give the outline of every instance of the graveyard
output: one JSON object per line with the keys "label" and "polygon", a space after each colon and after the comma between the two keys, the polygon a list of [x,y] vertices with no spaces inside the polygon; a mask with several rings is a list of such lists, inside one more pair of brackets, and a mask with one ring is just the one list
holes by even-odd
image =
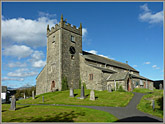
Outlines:
{"label": "graveyard", "polygon": [[[112,107],[123,107],[127,106],[134,95],[134,92],[140,93],[144,93],[144,95],[139,102],[136,108],[141,111],[158,117],[163,118],[163,111],[161,103],[163,99],[163,89],[156,90],[158,89],[150,90],[142,88],[135,89],[131,92],[127,92],[116,90],[118,91],[97,91],[91,90],[80,88],[82,89],[72,89],[63,91],[53,92],[46,93],[35,96],[34,91],[32,93],[32,97],[30,98],[20,100],[16,102],[13,95],[11,104],[2,104],[2,122],[114,122],[120,120],[114,115],[108,112],[94,109],[81,107],[81,105],[89,106]],[[154,100],[154,105],[150,105],[153,104],[151,100]],[[83,89],[83,93],[82,90]]]}

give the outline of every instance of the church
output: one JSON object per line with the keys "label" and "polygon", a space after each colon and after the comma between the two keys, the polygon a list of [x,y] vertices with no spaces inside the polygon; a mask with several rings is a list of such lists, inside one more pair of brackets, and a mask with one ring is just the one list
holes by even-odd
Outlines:
{"label": "church", "polygon": [[70,24],[63,20],[63,16],[61,16],[60,22],[50,29],[48,24],[47,29],[47,57],[46,64],[42,70],[38,75],[36,79],[36,95],[37,95],[49,92],[57,91],[61,91],[62,89],[63,80],[66,79],[67,81],[68,88],[76,89],[80,88],[81,84],[85,84],[87,89],[91,89],[101,91],[111,89],[115,90],[120,87],[126,91],[131,91],[137,87],[147,88],[148,89],[153,90],[153,81],[140,75],[138,71],[126,63],[119,62],[111,59],[87,52],[82,50],[82,23],[78,28],[75,26]]}

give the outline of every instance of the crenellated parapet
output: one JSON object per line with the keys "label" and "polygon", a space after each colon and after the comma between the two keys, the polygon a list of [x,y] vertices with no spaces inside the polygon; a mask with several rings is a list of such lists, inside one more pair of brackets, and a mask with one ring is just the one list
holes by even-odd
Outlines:
{"label": "crenellated parapet", "polygon": [[61,15],[61,19],[59,23],[60,24],[56,24],[55,27],[51,27],[51,29],[50,29],[48,24],[47,29],[47,36],[48,36],[55,32],[61,28],[62,28],[69,31],[77,34],[82,36],[82,25],[80,22],[80,26],[78,28],[74,25],[72,26],[71,24],[67,23],[65,23],[67,22],[63,20],[63,15]]}

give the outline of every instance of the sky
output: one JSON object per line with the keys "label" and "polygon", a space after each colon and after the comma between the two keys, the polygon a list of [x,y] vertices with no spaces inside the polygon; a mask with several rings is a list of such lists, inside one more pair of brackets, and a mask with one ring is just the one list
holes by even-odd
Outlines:
{"label": "sky", "polygon": [[163,67],[163,2],[2,2],[2,18],[1,22],[2,26],[1,28],[2,38],[2,85],[14,88],[30,85],[31,86],[36,85],[36,78],[46,63],[46,48],[47,40],[46,33],[47,23],[51,27],[60,22],[61,13],[65,19],[67,19],[67,22],[78,27],[82,23],[83,40],[82,43],[83,50],[115,60],[125,63],[128,61],[128,64],[140,72],[141,75],[152,80],[162,80],[164,76]]}

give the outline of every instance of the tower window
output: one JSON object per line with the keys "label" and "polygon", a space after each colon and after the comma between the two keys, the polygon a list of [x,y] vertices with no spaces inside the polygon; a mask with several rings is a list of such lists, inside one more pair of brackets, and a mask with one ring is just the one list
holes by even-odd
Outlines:
{"label": "tower window", "polygon": [[55,36],[53,36],[53,40],[52,43],[55,43]]}
{"label": "tower window", "polygon": [[74,42],[75,42],[75,37],[73,36],[71,36],[71,41]]}
{"label": "tower window", "polygon": [[93,80],[93,74],[89,74],[89,80]]}

